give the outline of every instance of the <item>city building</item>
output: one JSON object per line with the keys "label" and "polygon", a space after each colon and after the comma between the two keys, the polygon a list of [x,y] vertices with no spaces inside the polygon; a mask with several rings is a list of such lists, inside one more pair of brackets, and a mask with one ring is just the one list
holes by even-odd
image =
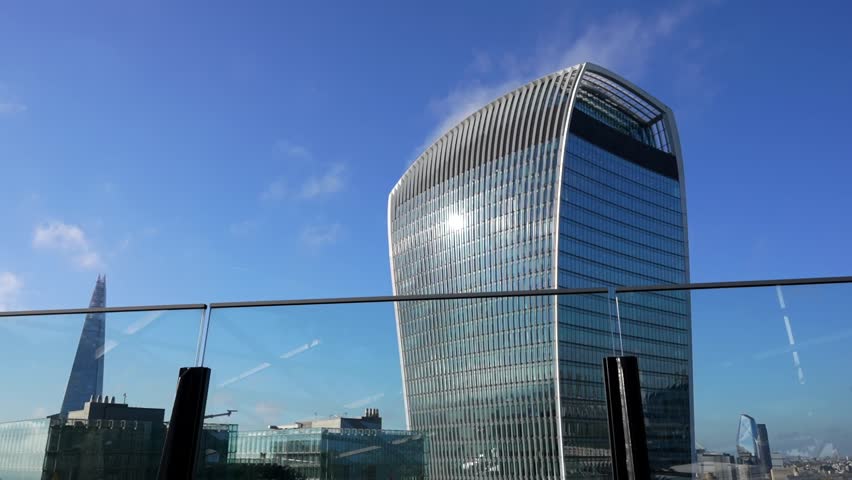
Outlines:
{"label": "city building", "polygon": [[785,457],[783,453],[779,452],[771,452],[771,462],[772,468],[781,468],[785,467]]}
{"label": "city building", "polygon": [[736,445],[737,451],[737,463],[747,465],[756,465],[759,451],[757,441],[757,425],[754,418],[746,414],[742,414],[739,420],[739,424],[737,434],[737,441]]}
{"label": "city building", "polygon": [[81,409],[53,415],[47,418],[5,423],[0,425],[0,477],[4,480],[32,480],[106,478],[116,479],[155,478],[165,437],[164,410],[132,407],[115,403],[114,397],[96,397],[84,403]]}
{"label": "city building", "polygon": [[697,467],[695,472],[698,478],[711,478],[717,480],[738,480],[736,466],[734,457],[727,453],[720,453],[703,451],[697,453]]}
{"label": "city building", "polygon": [[427,439],[418,432],[382,430],[380,413],[375,409],[369,409],[361,418],[338,418],[302,421],[280,426],[270,426],[269,430],[238,433],[233,462],[267,464],[289,466],[303,479],[382,479],[386,478],[415,480],[426,478]]}
{"label": "city building", "polygon": [[365,410],[364,415],[359,418],[342,417],[338,416],[332,418],[304,420],[285,425],[271,426],[268,428],[278,430],[297,428],[324,428],[347,429],[357,429],[382,430],[382,419],[377,408],[369,408]]}
{"label": "city building", "polygon": [[[441,135],[411,165],[391,191],[388,202],[388,228],[393,289],[399,295],[680,283],[689,281],[685,192],[678,136],[672,111],[643,90],[604,68],[588,63],[552,73],[493,100]],[[430,478],[467,478],[486,474],[502,478],[611,478],[602,358],[615,352],[638,355],[643,383],[649,453],[654,472],[694,463],[691,385],[690,305],[686,292],[668,292],[627,296],[620,301],[620,336],[614,333],[612,301],[606,296],[538,296],[442,301],[399,302],[395,304],[408,428],[430,436]]]}
{"label": "city building", "polygon": [[771,451],[766,424],[757,424],[757,437],[758,461],[761,467],[767,472],[773,467]]}
{"label": "city building", "polygon": [[0,480],[40,480],[42,476],[42,470],[45,457],[45,450],[50,428],[51,420],[47,418],[34,419],[0,423]]}
{"label": "city building", "polygon": [[[82,409],[39,419],[27,420],[0,424],[0,480],[96,479],[129,480],[156,478],[168,425],[164,420],[164,409],[132,407],[122,403],[115,403],[115,397],[98,397],[85,402]],[[233,459],[236,447],[237,425],[212,425],[204,424],[199,451],[204,452],[198,469],[217,464],[224,464]]]}
{"label": "city building", "polygon": [[91,478],[130,479],[155,478],[157,474],[166,432],[163,409],[131,407],[122,403],[115,403],[115,397],[97,397],[84,403],[82,409],[52,416],[47,442],[44,452],[44,479],[87,479]]}
{"label": "city building", "polygon": [[[168,425],[164,420],[164,409],[132,407],[124,403],[115,403],[115,397],[103,396],[104,354],[106,318],[104,313],[94,313],[86,315],[76,351],[60,412],[45,418],[0,423],[0,480],[81,479],[109,478],[114,480],[156,478]],[[198,468],[229,461],[235,451],[236,425],[205,425],[201,439],[201,450],[205,455]],[[98,276],[89,307],[105,307],[106,293],[106,277]]]}
{"label": "city building", "polygon": [[[85,318],[76,353],[72,366],[60,412],[62,414],[81,409],[86,401],[91,398],[103,395],[104,353],[106,322],[105,313],[88,313]],[[106,277],[99,275],[88,308],[106,307]]]}

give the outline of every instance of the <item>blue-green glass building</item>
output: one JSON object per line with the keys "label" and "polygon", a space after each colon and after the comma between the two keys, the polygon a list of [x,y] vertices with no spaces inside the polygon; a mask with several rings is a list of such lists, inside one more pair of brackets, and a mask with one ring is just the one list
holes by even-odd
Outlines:
{"label": "blue-green glass building", "polygon": [[[678,283],[689,281],[685,190],[681,153],[672,110],[636,86],[604,68],[587,63],[552,73],[506,94],[479,109],[434,141],[406,172],[389,195],[388,214],[390,257],[394,294],[401,295]],[[639,356],[651,466],[659,476],[672,466],[692,463],[691,334],[689,297],[683,292],[637,294],[620,300],[620,336],[616,338],[608,296],[545,296],[397,303],[396,310],[408,428],[428,434],[431,444],[429,466],[431,478],[611,478],[601,358],[620,350]]]}
{"label": "blue-green glass building", "polygon": [[239,432],[232,463],[254,463],[282,465],[292,468],[304,480],[358,479],[371,480],[385,479],[408,480],[421,480],[426,478],[426,462],[428,451],[428,443],[425,436],[416,432],[373,429],[291,428],[292,429]]}

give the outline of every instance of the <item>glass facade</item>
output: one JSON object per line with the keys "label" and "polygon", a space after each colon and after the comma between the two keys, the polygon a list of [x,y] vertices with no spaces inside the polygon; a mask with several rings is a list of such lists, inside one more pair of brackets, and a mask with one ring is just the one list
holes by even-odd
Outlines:
{"label": "glass facade", "polygon": [[50,419],[45,418],[3,423],[0,423],[0,479],[7,480],[40,480],[41,478],[50,426]]}
{"label": "glass facade", "polygon": [[[91,313],[86,315],[84,323],[60,412],[62,414],[81,409],[86,401],[103,394],[103,385],[105,345],[106,319],[104,313]],[[105,307],[106,301],[106,278],[99,275],[88,307]]]}
{"label": "glass facade", "polygon": [[744,464],[753,464],[756,460],[758,455],[758,451],[757,439],[758,435],[756,422],[751,416],[743,414],[740,417],[737,435],[737,441],[736,446],[737,450],[738,462]]}
{"label": "glass facade", "polygon": [[[600,362],[605,356],[622,353],[639,356],[651,471],[660,472],[675,465],[690,464],[692,459],[689,384],[690,329],[689,300],[684,292],[659,292],[652,295],[634,296],[619,304],[617,324],[610,320],[613,310],[612,299],[602,296],[562,296],[559,300],[559,358],[563,440],[566,452],[565,465],[568,477],[610,478],[606,401]],[[685,232],[679,181],[648,169],[620,156],[593,135],[571,128],[568,137],[561,195],[559,257],[559,288],[577,288],[626,285],[648,285],[687,282]],[[597,107],[580,98],[575,105],[584,112],[595,112]],[[650,138],[631,127],[617,130],[632,133],[630,138]],[[602,115],[591,116],[597,123]]]}
{"label": "glass facade", "polygon": [[[598,67],[586,64],[549,75],[495,100],[446,133],[415,162],[392,191],[389,200],[389,239],[395,295],[677,283],[688,281],[685,221],[680,170],[669,112]],[[398,303],[397,320],[409,428],[428,433],[432,442],[429,466],[432,478],[467,478],[485,475],[498,478],[608,478],[610,474],[608,437],[601,360],[617,350],[639,355],[652,464],[656,470],[691,462],[690,348],[689,299],[682,293],[659,293],[620,306],[619,336],[611,319],[611,300],[604,296],[516,298]]]}
{"label": "glass facade", "polygon": [[284,465],[294,469],[304,480],[349,478],[376,479],[391,478],[403,480],[419,480],[425,478],[425,465],[427,449],[426,437],[415,432],[366,429],[332,429],[301,428],[297,429],[242,432],[238,434],[234,463],[255,463]]}
{"label": "glass facade", "polygon": [[[414,183],[400,185],[391,196],[391,239],[395,294],[489,291],[546,288],[552,285],[555,211],[563,121],[578,72],[576,68],[541,80],[498,100],[444,137],[408,172]],[[409,428],[428,433],[432,445],[429,465],[431,478],[458,478],[488,475],[509,478],[556,478],[560,475],[555,384],[553,306],[551,297],[472,301],[406,303],[397,305]]]}

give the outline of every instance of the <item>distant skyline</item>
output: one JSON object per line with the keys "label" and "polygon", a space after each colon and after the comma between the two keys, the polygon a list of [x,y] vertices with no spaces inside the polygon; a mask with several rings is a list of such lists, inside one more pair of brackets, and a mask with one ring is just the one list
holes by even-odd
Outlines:
{"label": "distant skyline", "polygon": [[[692,279],[696,281],[850,274],[852,265],[845,241],[852,227],[846,222],[851,148],[845,138],[852,101],[845,84],[852,67],[845,48],[852,40],[844,23],[852,7],[845,3],[804,7],[788,1],[767,6],[726,1],[646,3],[544,2],[520,12],[510,3],[423,4],[231,5],[224,3],[54,4],[46,7],[17,2],[0,6],[0,216],[5,220],[0,245],[0,309],[76,307],[84,304],[93,275],[109,273],[114,305],[382,294],[390,293],[386,232],[386,199],[396,180],[434,134],[469,110],[538,75],[587,59],[622,73],[666,101],[677,115],[686,162]],[[817,96],[801,91],[820,84]]]}

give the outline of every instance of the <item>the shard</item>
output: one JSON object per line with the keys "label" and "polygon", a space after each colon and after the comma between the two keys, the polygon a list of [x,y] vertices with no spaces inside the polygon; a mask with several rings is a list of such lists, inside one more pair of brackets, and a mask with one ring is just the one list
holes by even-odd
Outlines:
{"label": "the shard", "polygon": [[[104,313],[90,313],[86,315],[62,405],[60,414],[65,415],[70,411],[82,409],[85,402],[93,396],[97,397],[103,393],[104,355],[106,317]],[[106,277],[99,275],[89,304],[89,308],[105,307],[106,301]]]}

